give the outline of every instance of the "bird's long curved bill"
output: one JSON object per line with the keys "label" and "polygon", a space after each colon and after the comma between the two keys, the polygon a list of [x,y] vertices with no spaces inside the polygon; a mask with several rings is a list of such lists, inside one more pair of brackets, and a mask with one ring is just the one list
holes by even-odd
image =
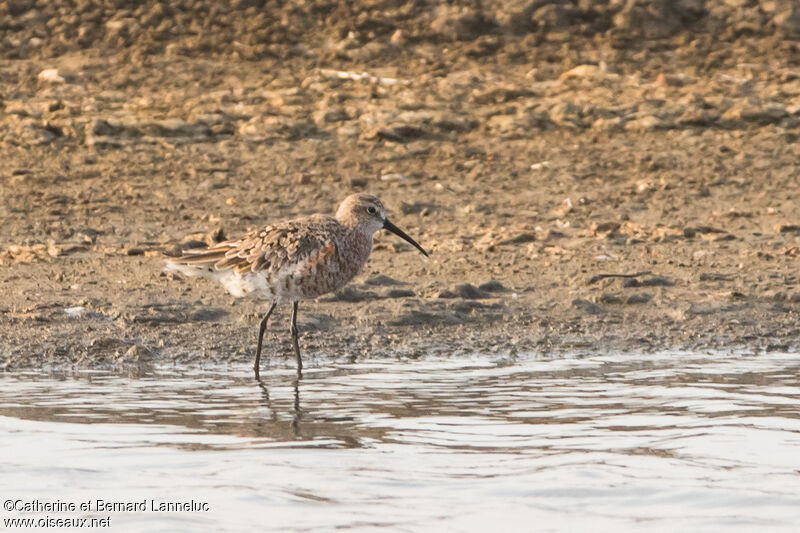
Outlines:
{"label": "bird's long curved bill", "polygon": [[384,222],[383,228],[395,234],[406,241],[412,245],[417,249],[426,257],[428,257],[428,253],[415,241],[403,231],[386,219]]}

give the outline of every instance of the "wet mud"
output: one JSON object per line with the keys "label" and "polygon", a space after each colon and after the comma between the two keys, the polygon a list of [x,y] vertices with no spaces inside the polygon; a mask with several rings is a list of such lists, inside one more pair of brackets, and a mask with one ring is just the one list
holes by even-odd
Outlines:
{"label": "wet mud", "polygon": [[[0,1],[0,365],[7,367],[250,360],[265,303],[232,299],[218,285],[162,272],[165,256],[223,239],[278,219],[334,210],[341,199],[356,190],[378,194],[391,211],[392,220],[433,253],[428,261],[393,235],[379,235],[368,267],[347,289],[300,305],[301,344],[307,358],[419,357],[429,353],[694,350],[793,351],[800,345],[800,186],[797,139],[800,122],[800,12],[794,2],[653,1],[365,2],[353,6],[332,2],[185,2],[129,4],[87,1],[77,3]],[[267,334],[265,351],[275,357],[290,356],[289,309],[278,309]]]}

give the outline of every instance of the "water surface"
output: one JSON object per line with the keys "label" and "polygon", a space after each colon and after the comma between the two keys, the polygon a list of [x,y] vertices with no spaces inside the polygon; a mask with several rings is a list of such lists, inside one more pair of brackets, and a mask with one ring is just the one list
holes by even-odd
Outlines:
{"label": "water surface", "polygon": [[724,355],[650,354],[543,359],[529,356],[506,361],[487,357],[320,365],[306,369],[300,380],[291,368],[269,369],[257,383],[245,367],[159,368],[124,375],[91,371],[65,374],[0,373],[0,495],[3,500],[153,502],[191,501],[208,504],[209,511],[30,513],[0,511],[0,517],[109,517],[116,531],[329,531],[334,529],[424,531],[538,531],[798,531],[800,505],[800,355]]}

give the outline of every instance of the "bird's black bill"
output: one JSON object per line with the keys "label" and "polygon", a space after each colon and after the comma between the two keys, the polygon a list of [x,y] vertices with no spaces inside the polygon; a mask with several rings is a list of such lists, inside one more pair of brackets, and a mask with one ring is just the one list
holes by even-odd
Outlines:
{"label": "bird's black bill", "polygon": [[415,241],[403,231],[393,224],[387,219],[384,222],[383,228],[397,235],[412,245],[422,253],[426,257],[428,257],[428,253]]}

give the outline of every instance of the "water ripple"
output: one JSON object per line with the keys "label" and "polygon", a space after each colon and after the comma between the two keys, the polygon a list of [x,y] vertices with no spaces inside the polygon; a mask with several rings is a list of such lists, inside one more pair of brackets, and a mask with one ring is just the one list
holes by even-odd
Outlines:
{"label": "water ripple", "polygon": [[[362,363],[311,368],[299,379],[290,368],[274,368],[256,383],[243,368],[157,369],[131,376],[99,372],[0,374],[0,447],[11,452],[0,459],[4,487],[38,499],[57,495],[69,483],[77,496],[129,499],[179,496],[211,501],[215,512],[186,522],[204,529],[305,531],[317,529],[386,527],[410,531],[436,529],[436,524],[457,532],[493,528],[501,517],[507,530],[547,530],[748,531],[794,531],[800,516],[800,358],[790,354],[771,354],[758,357],[678,354],[635,356],[614,355],[559,359],[521,358],[514,362],[477,358]],[[114,519],[131,531],[174,528],[174,519],[122,514]],[[252,511],[263,508],[269,519]]]}

